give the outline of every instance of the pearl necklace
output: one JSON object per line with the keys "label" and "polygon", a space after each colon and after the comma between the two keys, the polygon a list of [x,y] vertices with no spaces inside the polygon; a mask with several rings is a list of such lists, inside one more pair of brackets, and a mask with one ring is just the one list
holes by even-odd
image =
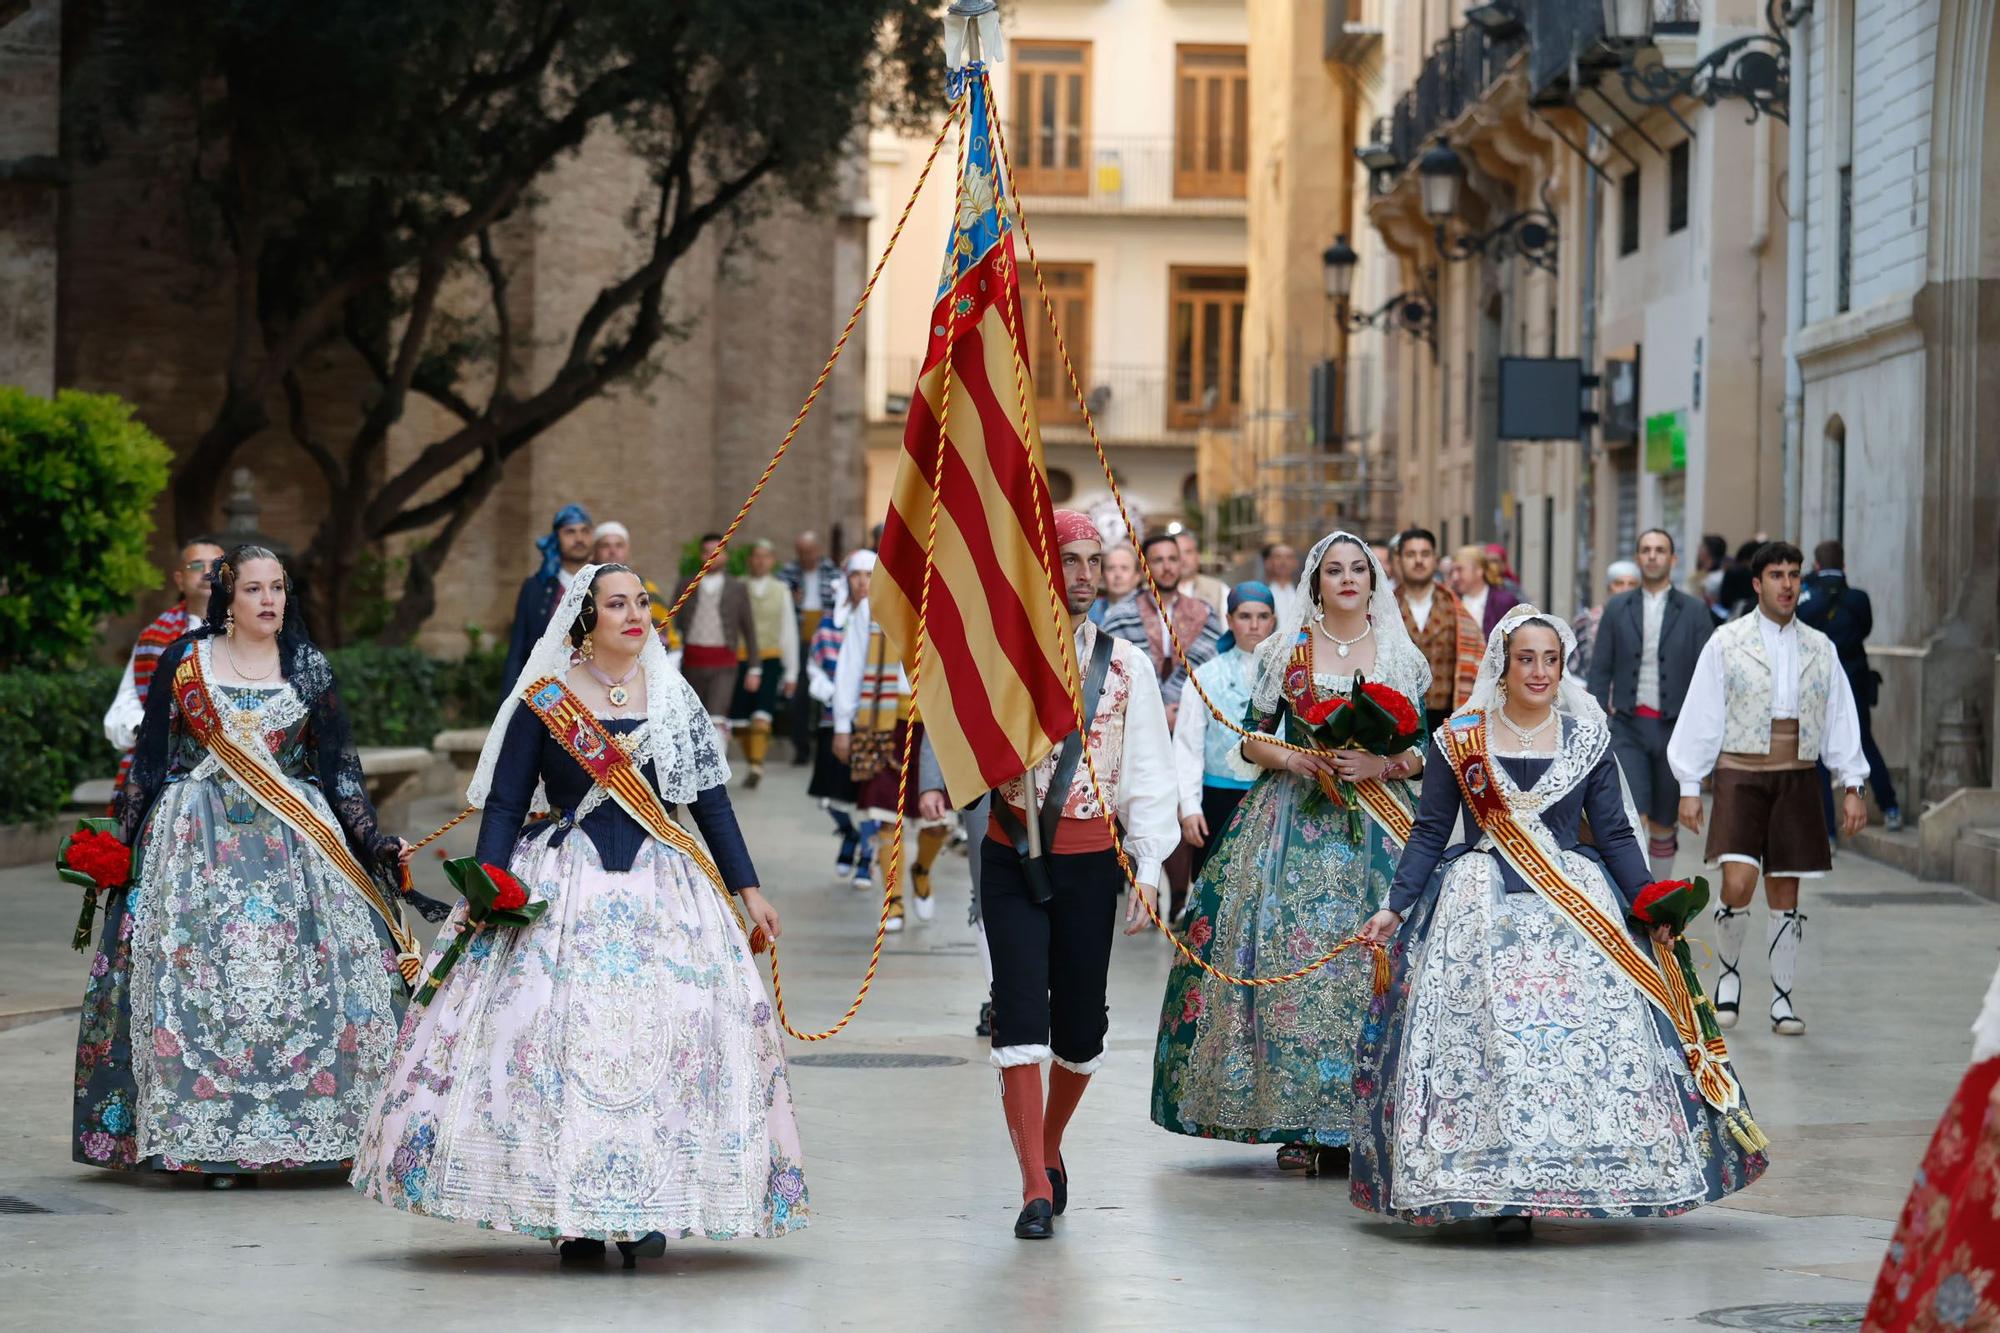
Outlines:
{"label": "pearl necklace", "polygon": [[1552,708],[1541,721],[1530,728],[1524,728],[1517,724],[1503,709],[1496,710],[1497,718],[1525,745],[1532,744],[1538,736],[1549,728],[1556,721],[1556,713]]}
{"label": "pearl necklace", "polygon": [[613,708],[623,709],[631,697],[625,685],[639,669],[640,664],[636,659],[631,668],[622,676],[615,680],[591,662],[583,663],[587,670],[606,690],[606,698]]}
{"label": "pearl necklace", "polygon": [[1351,647],[1367,638],[1372,632],[1372,623],[1364,623],[1364,628],[1360,634],[1351,639],[1343,640],[1331,632],[1324,623],[1324,612],[1316,612],[1313,618],[1319,631],[1335,646],[1337,654],[1340,658],[1350,657]]}

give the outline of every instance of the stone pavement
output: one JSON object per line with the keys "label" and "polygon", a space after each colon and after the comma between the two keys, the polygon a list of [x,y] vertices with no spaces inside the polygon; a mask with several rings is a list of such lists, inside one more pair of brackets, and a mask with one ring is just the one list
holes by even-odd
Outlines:
{"label": "stone pavement", "polygon": [[[965,860],[948,853],[939,868],[939,917],[891,941],[876,989],[847,1033],[825,1045],[790,1044],[814,1215],[810,1230],[772,1242],[680,1243],[639,1272],[559,1272],[546,1245],[391,1213],[330,1180],[215,1194],[177,1182],[116,1177],[71,1165],[66,1135],[74,1017],[31,1014],[76,1004],[85,961],[66,948],[77,899],[39,866],[0,872],[0,1013],[27,1019],[0,1036],[0,1191],[51,1211],[19,1214],[0,1196],[0,1329],[148,1327],[457,1328],[998,1328],[1364,1327],[1401,1330],[1618,1330],[1692,1325],[1706,1311],[1775,1307],[1716,1320],[1740,1328],[1797,1327],[1864,1300],[1912,1171],[1970,1050],[1967,1029],[2000,952],[2000,908],[1849,855],[1808,895],[1807,974],[1799,994],[1812,1034],[1787,1042],[1753,1019],[1769,992],[1755,963],[1733,1051],[1775,1155],[1765,1180],[1725,1204],[1665,1222],[1540,1223],[1531,1243],[1496,1242],[1483,1231],[1409,1231],[1351,1208],[1343,1182],[1277,1174],[1270,1149],[1175,1138],[1148,1122],[1150,1056],[1168,952],[1159,938],[1120,939],[1113,961],[1111,1055],[1069,1133],[1074,1202],[1054,1241],[1030,1246],[1010,1237],[1019,1192],[992,1076],[971,1033],[982,982],[966,915]],[[845,1008],[864,966],[875,911],[870,897],[831,883],[829,826],[804,798],[802,770],[782,769],[737,802],[768,890],[784,914],[787,993],[798,1027],[825,1025]],[[927,1066],[845,1068],[812,1061],[865,1054],[942,1057]],[[452,812],[448,802],[419,806],[426,830]],[[449,836],[454,855],[471,849],[471,824]]]}

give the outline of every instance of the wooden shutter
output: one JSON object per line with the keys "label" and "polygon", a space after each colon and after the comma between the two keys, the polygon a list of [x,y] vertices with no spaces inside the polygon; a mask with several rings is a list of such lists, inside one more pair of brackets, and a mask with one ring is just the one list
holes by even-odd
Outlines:
{"label": "wooden shutter", "polygon": [[1248,81],[1246,48],[1239,46],[1179,45],[1176,49],[1176,92],[1175,195],[1180,198],[1246,198],[1248,164]]}
{"label": "wooden shutter", "polygon": [[[1078,380],[1086,394],[1090,389],[1093,265],[1086,263],[1042,262],[1042,275]],[[1044,425],[1076,423],[1082,418],[1046,317],[1032,288],[1023,292],[1028,331],[1029,367],[1034,387],[1038,421]]]}
{"label": "wooden shutter", "polygon": [[1168,363],[1169,428],[1186,429],[1201,425],[1226,426],[1235,424],[1240,406],[1242,330],[1247,283],[1246,272],[1240,268],[1175,268],[1171,270],[1170,341]]}
{"label": "wooden shutter", "polygon": [[1089,132],[1090,44],[1023,41],[1014,43],[1009,53],[1013,65],[1014,95],[1010,149],[1016,189],[1025,194],[1086,195],[1089,189]]}

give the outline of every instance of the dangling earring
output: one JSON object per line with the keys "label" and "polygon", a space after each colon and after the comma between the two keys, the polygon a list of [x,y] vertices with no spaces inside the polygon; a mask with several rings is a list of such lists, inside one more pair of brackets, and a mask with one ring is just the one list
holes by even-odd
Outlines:
{"label": "dangling earring", "polygon": [[580,655],[584,661],[590,661],[594,659],[594,641],[592,637],[587,635],[581,644]]}
{"label": "dangling earring", "polygon": [[235,627],[235,620],[233,610],[230,610],[225,613],[225,636],[233,639]]}

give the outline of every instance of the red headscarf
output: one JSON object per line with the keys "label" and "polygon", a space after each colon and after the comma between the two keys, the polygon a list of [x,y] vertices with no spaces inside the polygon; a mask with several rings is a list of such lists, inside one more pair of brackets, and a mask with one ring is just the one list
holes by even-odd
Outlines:
{"label": "red headscarf", "polygon": [[1089,541],[1103,544],[1102,535],[1088,515],[1071,509],[1056,509],[1054,513],[1055,539],[1058,549],[1076,542]]}

